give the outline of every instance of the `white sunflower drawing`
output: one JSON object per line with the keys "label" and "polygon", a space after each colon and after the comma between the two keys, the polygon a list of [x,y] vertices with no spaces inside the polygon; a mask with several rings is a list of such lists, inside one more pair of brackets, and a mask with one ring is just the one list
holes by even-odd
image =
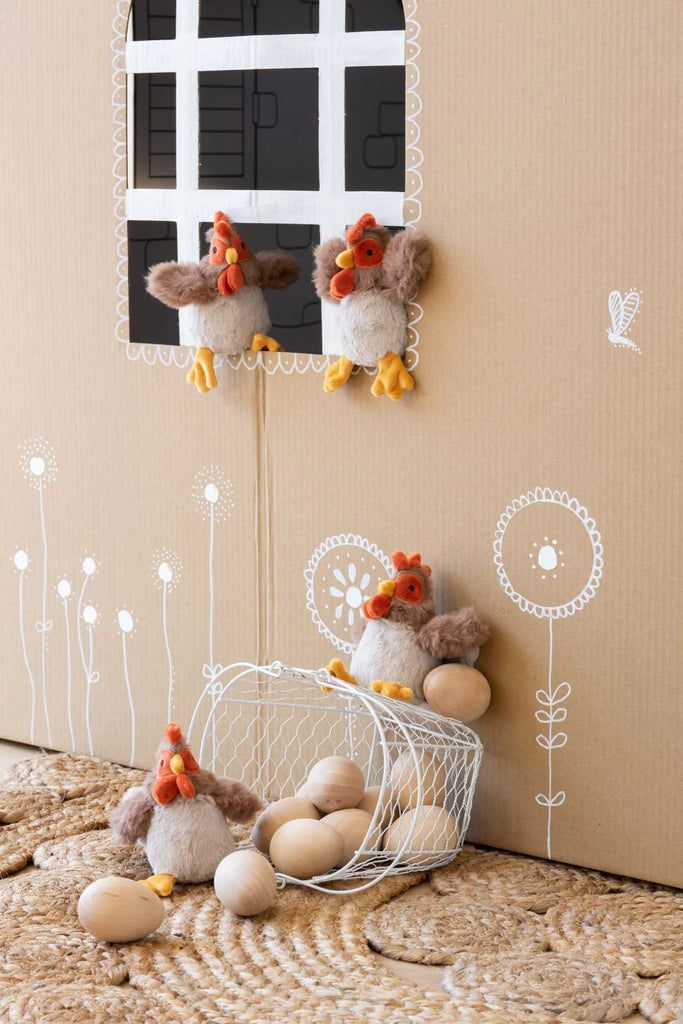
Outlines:
{"label": "white sunflower drawing", "polygon": [[354,647],[352,629],[362,617],[361,609],[364,601],[375,593],[378,583],[392,573],[391,561],[377,545],[356,534],[343,534],[328,538],[316,548],[305,571],[307,607],[318,630],[342,652],[351,653]]}

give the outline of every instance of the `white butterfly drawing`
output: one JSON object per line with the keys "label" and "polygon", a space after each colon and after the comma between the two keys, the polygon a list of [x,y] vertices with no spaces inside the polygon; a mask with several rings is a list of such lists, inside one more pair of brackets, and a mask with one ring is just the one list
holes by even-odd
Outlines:
{"label": "white butterfly drawing", "polygon": [[612,325],[611,329],[607,330],[609,340],[612,344],[629,348],[640,354],[640,348],[629,338],[624,335],[639,309],[640,301],[640,293],[632,291],[622,298],[621,292],[614,290],[609,295],[608,304]]}

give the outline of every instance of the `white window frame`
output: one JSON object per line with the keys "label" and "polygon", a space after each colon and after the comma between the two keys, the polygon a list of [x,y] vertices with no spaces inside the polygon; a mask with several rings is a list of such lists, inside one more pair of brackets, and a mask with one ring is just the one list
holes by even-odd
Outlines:
{"label": "white window frame", "polygon": [[[120,299],[117,338],[126,342],[129,358],[187,367],[192,358],[196,334],[195,312],[191,306],[179,311],[180,346],[132,345],[128,338],[126,221],[171,221],[177,224],[177,260],[194,262],[200,258],[199,224],[211,218],[214,209],[223,209],[239,224],[310,224],[319,226],[321,240],[343,234],[345,226],[369,209],[380,223],[414,226],[420,218],[421,164],[418,117],[421,106],[415,87],[419,84],[416,0],[405,0],[406,31],[345,32],[345,0],[324,0],[320,3],[318,33],[199,38],[199,5],[197,0],[176,0],[176,38],[135,42],[126,38],[130,0],[119,0],[114,43],[115,168],[119,248]],[[287,190],[207,189],[198,187],[199,147],[199,73],[203,71],[284,69],[313,67],[319,75],[319,186],[316,191]],[[345,68],[363,66],[406,66],[406,193],[345,190]],[[176,188],[127,188],[128,172],[132,151],[132,111],[126,107],[126,76],[164,72],[176,75]],[[328,354],[338,354],[334,306],[322,302],[323,356],[304,353],[261,354],[248,353],[224,359],[232,367],[264,365],[268,370],[325,369]],[[418,323],[423,313],[418,303],[409,303],[408,366],[417,364]]]}

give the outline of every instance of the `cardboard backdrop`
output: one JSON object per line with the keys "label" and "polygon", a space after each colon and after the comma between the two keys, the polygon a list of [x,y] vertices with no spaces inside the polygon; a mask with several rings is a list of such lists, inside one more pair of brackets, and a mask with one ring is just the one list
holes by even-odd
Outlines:
{"label": "cardboard backdrop", "polygon": [[186,724],[212,670],[237,660],[315,667],[348,650],[357,587],[372,593],[393,549],[420,550],[434,570],[439,608],[474,602],[494,631],[478,662],[495,694],[489,713],[475,725],[486,747],[470,838],[488,844],[683,885],[683,787],[681,773],[681,358],[679,309],[681,193],[677,184],[676,0],[536,2],[422,2],[410,12],[419,27],[420,225],[434,246],[434,269],[418,298],[422,309],[415,391],[396,404],[371,398],[369,377],[361,373],[336,395],[322,393],[321,356],[300,373],[268,356],[263,369],[221,367],[219,389],[203,399],[185,384],[183,368],[115,339],[119,282],[113,168],[111,24],[118,11],[110,0],[28,5],[6,0],[0,14],[4,116],[0,230],[2,234],[5,371],[0,440],[4,502],[0,519],[1,736],[148,766],[169,714]]}

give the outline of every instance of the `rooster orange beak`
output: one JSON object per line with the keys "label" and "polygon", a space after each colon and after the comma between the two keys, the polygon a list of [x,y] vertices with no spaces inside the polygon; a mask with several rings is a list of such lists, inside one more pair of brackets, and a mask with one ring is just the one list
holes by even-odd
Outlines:
{"label": "rooster orange beak", "polygon": [[344,269],[349,269],[354,267],[354,259],[353,250],[350,248],[338,254],[335,260],[336,265]]}
{"label": "rooster orange beak", "polygon": [[230,265],[234,264],[238,262],[238,255],[237,251],[234,247],[230,247],[226,249],[225,256],[225,262]]}
{"label": "rooster orange beak", "polygon": [[185,765],[183,759],[180,754],[176,754],[170,759],[169,766],[174,774],[177,775],[184,773],[185,769]]}
{"label": "rooster orange beak", "polygon": [[395,579],[381,581],[377,589],[378,594],[382,594],[388,596],[389,598],[393,598],[395,593],[397,584]]}

